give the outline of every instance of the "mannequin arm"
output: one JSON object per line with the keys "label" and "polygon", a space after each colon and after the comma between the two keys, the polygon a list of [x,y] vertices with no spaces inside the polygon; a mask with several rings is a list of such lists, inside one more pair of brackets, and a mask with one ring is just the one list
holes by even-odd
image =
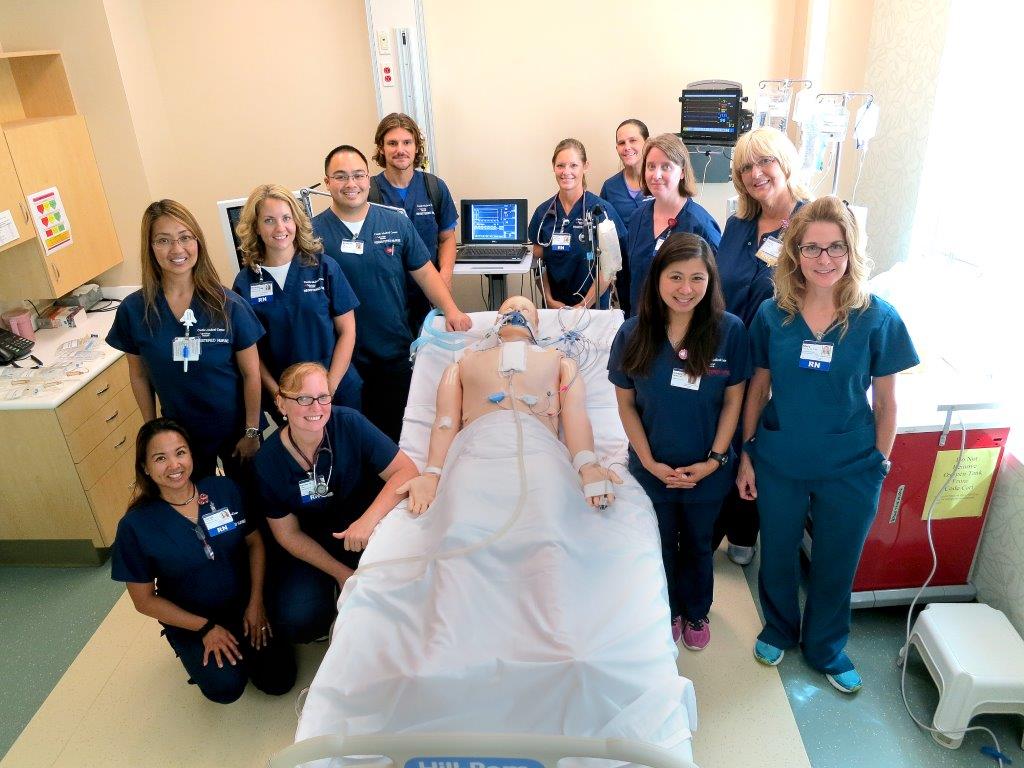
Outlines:
{"label": "mannequin arm", "polygon": [[[563,358],[560,364],[560,388],[562,425],[566,444],[572,457],[583,451],[593,452],[594,446],[593,432],[585,406],[585,386],[574,361]],[[603,484],[601,492],[586,495],[591,506],[603,508],[614,501],[614,495],[605,481],[621,484],[621,480],[616,473],[593,461],[582,466],[579,471],[585,490],[588,485],[595,483]]]}

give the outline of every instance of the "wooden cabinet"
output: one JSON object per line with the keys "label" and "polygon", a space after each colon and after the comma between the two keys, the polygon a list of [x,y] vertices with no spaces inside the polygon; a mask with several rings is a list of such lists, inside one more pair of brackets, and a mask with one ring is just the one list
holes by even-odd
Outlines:
{"label": "wooden cabinet", "polygon": [[[25,52],[0,55],[0,212],[10,209],[19,233],[18,240],[0,246],[0,304],[19,304],[23,298],[56,298],[85,283],[123,260],[84,119],[77,114],[59,52]],[[37,235],[26,197],[51,187],[58,189],[71,231],[72,243],[47,254]]]}
{"label": "wooden cabinet", "polygon": [[0,507],[0,540],[42,542],[88,540],[96,549],[112,545],[116,527],[127,506],[133,490],[135,437],[143,421],[129,383],[127,361],[123,356],[58,407],[26,410],[0,410],[0,486],[3,490],[3,503]]}

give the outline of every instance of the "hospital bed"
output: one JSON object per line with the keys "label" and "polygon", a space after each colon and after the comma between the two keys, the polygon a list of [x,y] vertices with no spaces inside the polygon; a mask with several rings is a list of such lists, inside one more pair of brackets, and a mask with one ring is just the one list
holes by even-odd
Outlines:
{"label": "hospital bed", "polygon": [[[294,745],[280,755],[280,767],[330,755],[387,753],[383,746],[397,744],[395,765],[403,768],[414,755],[436,755],[408,768],[479,768],[471,762],[497,767],[555,765],[554,752],[564,748],[579,757],[602,757],[672,768],[692,765],[691,736],[696,726],[696,706],[692,684],[675,670],[676,646],[671,642],[657,524],[645,494],[625,470],[627,444],[606,372],[608,351],[622,318],[620,310],[589,312],[575,327],[588,340],[582,375],[598,458],[624,478],[607,521],[619,547],[648,590],[639,601],[627,599],[636,587],[619,576],[620,563],[599,573],[602,580],[579,585],[579,598],[551,585],[560,600],[553,613],[587,610],[566,604],[602,600],[614,613],[611,623],[603,613],[593,632],[598,644],[584,642],[584,658],[533,658],[525,648],[531,636],[548,638],[545,611],[527,607],[527,623],[536,622],[540,629],[510,624],[522,614],[500,612],[522,592],[536,596],[539,581],[502,581],[493,561],[416,563],[422,526],[439,506],[414,519],[401,504],[381,522],[362,557],[360,568],[343,590],[330,646],[304,702]],[[421,469],[425,463],[438,383],[445,368],[462,354],[430,344],[418,349],[400,444]],[[473,595],[459,595],[459,600],[488,602],[485,611],[495,610],[490,626],[465,627],[465,658],[451,663],[452,645],[440,663],[434,647],[462,631],[459,603],[447,603],[431,592],[401,596],[431,578],[460,593],[473,584]],[[540,337],[558,337],[572,316],[553,310],[540,310]],[[640,752],[619,753],[613,744],[639,741],[669,763],[644,763]],[[474,334],[482,335],[495,321],[494,311],[471,314]],[[468,752],[508,756],[506,762],[451,758]],[[418,605],[435,610],[432,626],[416,625]],[[485,739],[472,748],[454,748],[465,742],[467,731]],[[537,556],[533,542],[505,558]],[[541,422],[525,414],[524,425],[533,428]],[[450,453],[445,474],[456,471]],[[560,742],[555,737],[597,737]],[[456,566],[474,570],[455,572]]]}

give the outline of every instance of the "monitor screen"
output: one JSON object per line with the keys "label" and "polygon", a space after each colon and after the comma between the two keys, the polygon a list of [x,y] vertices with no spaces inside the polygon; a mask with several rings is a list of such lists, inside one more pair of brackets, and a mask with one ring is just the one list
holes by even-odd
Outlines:
{"label": "monitor screen", "polygon": [[681,127],[681,135],[684,142],[690,144],[734,145],[738,136],[738,127],[742,92],[738,89],[696,90],[688,89],[682,92]]}
{"label": "monitor screen", "polygon": [[494,203],[474,203],[470,205],[471,227],[471,237],[473,241],[507,242],[516,242],[518,235],[517,205],[513,202],[496,202]]}

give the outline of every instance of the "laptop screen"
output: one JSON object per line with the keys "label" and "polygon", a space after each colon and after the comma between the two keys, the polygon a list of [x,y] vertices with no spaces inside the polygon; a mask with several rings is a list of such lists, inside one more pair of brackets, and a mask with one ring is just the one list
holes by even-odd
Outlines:
{"label": "laptop screen", "polygon": [[463,244],[517,244],[526,242],[526,199],[493,199],[491,200],[463,200],[461,204],[462,211],[461,226]]}

